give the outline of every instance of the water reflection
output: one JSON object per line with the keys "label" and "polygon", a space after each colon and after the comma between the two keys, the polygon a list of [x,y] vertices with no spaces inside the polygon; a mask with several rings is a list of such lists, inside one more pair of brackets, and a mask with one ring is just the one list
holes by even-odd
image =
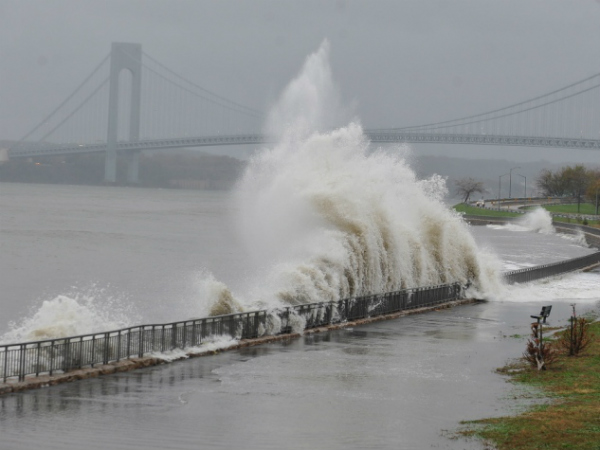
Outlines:
{"label": "water reflection", "polygon": [[[420,448],[434,446],[461,449],[479,447],[473,443],[449,441],[440,435],[441,429],[454,429],[460,421],[507,413],[505,401],[511,386],[492,370],[522,353],[525,339],[510,337],[528,334],[529,314],[538,312],[539,304],[482,303],[325,333],[315,333],[299,339],[268,344],[126,373],[117,374],[23,393],[0,397],[0,448],[20,449],[41,448],[79,449],[84,441],[87,449],[111,447],[149,449],[245,448],[250,449],[311,448],[348,449],[371,448]],[[569,317],[569,303],[554,303],[553,315]]]}

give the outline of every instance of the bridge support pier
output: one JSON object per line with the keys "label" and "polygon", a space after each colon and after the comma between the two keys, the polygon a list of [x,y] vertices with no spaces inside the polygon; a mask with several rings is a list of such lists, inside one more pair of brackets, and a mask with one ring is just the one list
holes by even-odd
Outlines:
{"label": "bridge support pier", "polygon": [[[128,70],[131,74],[131,85],[129,119],[128,141],[138,141],[140,137],[141,80],[142,66],[142,49],[140,44],[124,43],[113,43],[111,48],[108,117],[107,150],[105,160],[105,182],[113,184],[117,182],[117,146],[119,135],[119,75],[124,70]],[[128,154],[128,162],[127,183],[138,183],[139,151]]]}
{"label": "bridge support pier", "polygon": [[105,183],[112,184],[116,183],[116,174],[117,160],[116,149],[109,147],[106,152],[105,157]]}
{"label": "bridge support pier", "polygon": [[139,184],[139,163],[140,151],[132,151],[127,153],[127,184]]}

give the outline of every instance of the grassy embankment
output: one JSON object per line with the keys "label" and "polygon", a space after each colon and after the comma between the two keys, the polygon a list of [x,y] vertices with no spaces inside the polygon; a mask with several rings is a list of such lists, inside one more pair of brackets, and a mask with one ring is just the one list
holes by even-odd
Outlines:
{"label": "grassy embankment", "polygon": [[[552,213],[565,214],[576,214],[591,215],[595,214],[595,205],[588,203],[582,203],[580,206],[580,212],[577,212],[577,204],[553,205],[547,205],[541,206]],[[584,222],[580,219],[559,217],[554,217],[554,221],[564,222],[569,223],[580,223]],[[589,220],[588,223],[589,226],[600,227],[600,220]]]}
{"label": "grassy embankment", "polygon": [[600,450],[600,322],[589,324],[589,330],[594,336],[591,345],[579,356],[570,356],[562,355],[544,371],[538,371],[522,363],[512,364],[497,371],[510,376],[512,382],[525,384],[538,388],[545,397],[552,398],[550,403],[536,406],[517,416],[486,419],[463,423],[467,427],[458,434],[479,438],[501,450],[561,449]]}
{"label": "grassy embankment", "polygon": [[[471,215],[491,217],[520,217],[522,214],[511,212],[499,211],[495,211],[468,205],[462,203],[456,205],[453,207],[456,211]],[[548,212],[570,214],[576,214],[577,205],[567,204],[569,205],[548,205],[543,207],[549,211]],[[553,220],[558,222],[573,223],[577,223],[581,224],[584,222],[580,219],[559,217],[554,217]],[[592,204],[581,204],[581,214],[592,214],[596,211]],[[600,227],[600,221],[589,220],[587,226]],[[525,209],[534,209],[538,207],[532,206]]]}
{"label": "grassy embankment", "polygon": [[581,203],[579,213],[577,210],[577,204],[551,205],[543,205],[542,207],[551,212],[555,213],[578,214],[591,215],[595,214],[595,205],[588,203]]}
{"label": "grassy embankment", "polygon": [[461,203],[454,206],[453,208],[458,212],[464,213],[468,215],[474,215],[492,217],[521,217],[522,214],[511,212],[499,211],[489,210],[482,208],[471,206],[464,203]]}

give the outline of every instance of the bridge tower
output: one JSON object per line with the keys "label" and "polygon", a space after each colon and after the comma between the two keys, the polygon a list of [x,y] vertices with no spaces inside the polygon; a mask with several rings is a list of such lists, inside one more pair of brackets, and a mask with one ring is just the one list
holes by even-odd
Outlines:
{"label": "bridge tower", "polygon": [[[124,70],[129,70],[131,74],[131,88],[130,111],[128,141],[139,141],[140,133],[141,80],[142,70],[141,62],[142,54],[141,44],[125,43],[112,43],[111,51],[110,64],[107,148],[105,163],[105,183],[116,183],[117,153],[117,146],[119,131],[119,97],[124,94],[119,92],[119,75]],[[139,183],[139,151],[127,151],[127,182],[132,184]]]}

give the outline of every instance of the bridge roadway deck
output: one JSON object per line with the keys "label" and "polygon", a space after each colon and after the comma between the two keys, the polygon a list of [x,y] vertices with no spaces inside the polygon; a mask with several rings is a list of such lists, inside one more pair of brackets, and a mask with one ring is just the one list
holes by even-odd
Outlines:
{"label": "bridge roadway deck", "polygon": [[[447,134],[420,132],[377,130],[365,130],[365,134],[372,143],[435,143],[458,144],[515,146],[572,148],[600,150],[600,140],[553,137],[484,135],[474,134]],[[237,134],[235,135],[220,135],[178,138],[145,140],[126,142],[118,142],[116,150],[122,152],[191,147],[244,145],[258,145],[272,143],[276,141],[274,137],[261,134]],[[9,158],[24,158],[38,156],[45,156],[102,152],[107,151],[107,143],[90,144],[70,143],[53,145],[41,143],[22,143],[17,145],[9,151]]]}

